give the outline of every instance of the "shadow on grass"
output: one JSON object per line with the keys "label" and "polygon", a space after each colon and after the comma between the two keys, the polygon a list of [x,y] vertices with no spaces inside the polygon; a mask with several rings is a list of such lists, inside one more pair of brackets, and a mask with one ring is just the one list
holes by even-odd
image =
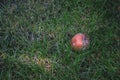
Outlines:
{"label": "shadow on grass", "polygon": [[120,1],[118,0],[105,0],[107,1],[103,1],[104,5],[103,4],[102,9],[98,9],[101,8],[99,5],[97,8],[97,5],[100,4],[98,0],[98,4],[97,1],[96,0],[96,4],[93,5],[93,6],[95,10],[99,15],[99,13],[103,14],[104,12],[104,15],[102,15],[102,20],[100,22],[102,23],[98,26],[100,27],[94,32],[90,33],[91,37],[91,39],[95,39],[99,41],[98,42],[102,43],[101,44],[99,47],[99,49],[101,45],[101,48],[107,47],[109,51],[110,50],[119,49],[120,43],[119,44],[120,39],[119,35],[120,29],[119,27],[120,23],[119,24],[120,18],[120,3],[119,5]]}

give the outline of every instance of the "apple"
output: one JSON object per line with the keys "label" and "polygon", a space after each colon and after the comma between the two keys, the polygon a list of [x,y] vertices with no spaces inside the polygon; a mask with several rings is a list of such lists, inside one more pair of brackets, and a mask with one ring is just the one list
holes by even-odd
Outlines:
{"label": "apple", "polygon": [[87,48],[89,44],[89,40],[87,36],[85,34],[81,33],[77,33],[76,36],[75,34],[71,40],[71,45],[74,50],[78,50],[85,49]]}

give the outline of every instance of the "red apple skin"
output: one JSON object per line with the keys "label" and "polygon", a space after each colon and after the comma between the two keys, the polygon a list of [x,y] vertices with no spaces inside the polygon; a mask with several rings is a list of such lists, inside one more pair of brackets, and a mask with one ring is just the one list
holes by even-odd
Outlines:
{"label": "red apple skin", "polygon": [[73,37],[71,40],[71,45],[74,50],[79,50],[87,47],[88,46],[88,42],[89,42],[85,34],[79,33],[74,36]]}

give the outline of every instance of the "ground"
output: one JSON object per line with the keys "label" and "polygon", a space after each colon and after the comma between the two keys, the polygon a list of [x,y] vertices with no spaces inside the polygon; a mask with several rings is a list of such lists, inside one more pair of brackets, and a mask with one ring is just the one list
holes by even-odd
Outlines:
{"label": "ground", "polygon": [[[119,80],[120,78],[120,0],[9,0],[7,1],[1,1],[0,4],[0,80]],[[76,51],[71,48],[70,42],[71,38],[77,33],[83,33],[87,35],[90,39],[90,44],[88,48],[84,50]]]}

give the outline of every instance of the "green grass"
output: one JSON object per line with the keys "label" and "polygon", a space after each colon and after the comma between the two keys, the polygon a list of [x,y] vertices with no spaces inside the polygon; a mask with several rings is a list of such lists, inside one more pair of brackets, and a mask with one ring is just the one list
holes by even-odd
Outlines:
{"label": "green grass", "polygon": [[[120,0],[23,0],[25,1],[19,0],[9,0],[4,3],[0,3],[0,80],[119,80],[120,78],[120,21]],[[88,35],[90,39],[90,44],[88,49],[79,51],[73,51],[70,45],[70,38],[77,33],[84,33]]]}

